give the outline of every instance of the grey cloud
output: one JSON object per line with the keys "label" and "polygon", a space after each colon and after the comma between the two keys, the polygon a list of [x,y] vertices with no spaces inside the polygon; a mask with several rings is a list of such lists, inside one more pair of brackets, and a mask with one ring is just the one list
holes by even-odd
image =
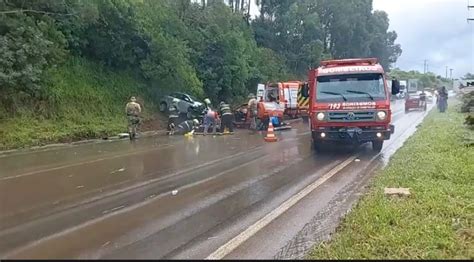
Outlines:
{"label": "grey cloud", "polygon": [[458,77],[463,75],[468,72],[474,72],[474,22],[468,24],[466,19],[469,15],[474,16],[473,12],[468,15],[467,6],[467,1],[463,0],[431,0],[433,1],[421,0],[414,1],[400,0],[396,1],[390,0],[374,0],[374,5],[376,9],[380,9],[385,11],[389,14],[391,30],[395,30],[399,36],[397,42],[402,45],[403,53],[396,65],[405,70],[416,70],[423,71],[423,60],[427,58],[430,71],[440,75],[445,75],[445,66],[454,69],[453,76]]}

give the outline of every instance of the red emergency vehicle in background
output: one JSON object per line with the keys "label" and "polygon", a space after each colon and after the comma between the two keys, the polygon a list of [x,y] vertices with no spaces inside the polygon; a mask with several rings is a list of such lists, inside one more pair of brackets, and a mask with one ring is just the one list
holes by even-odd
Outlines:
{"label": "red emergency vehicle in background", "polygon": [[304,86],[303,95],[310,98],[309,110],[313,144],[316,150],[320,151],[323,144],[330,142],[339,142],[357,144],[371,142],[374,151],[381,151],[384,140],[388,140],[394,131],[394,127],[391,123],[392,114],[390,104],[390,93],[395,94],[399,93],[399,81],[392,80],[391,91],[386,82],[384,71],[376,58],[366,58],[362,59],[350,59],[322,61],[320,67],[310,70],[308,76],[308,84]]}
{"label": "red emergency vehicle in background", "polygon": [[300,81],[285,81],[287,82],[268,83],[264,85],[261,85],[258,87],[257,94],[259,100],[265,102],[275,102],[281,105],[284,109],[284,114],[285,114],[293,118],[297,118],[299,114],[298,97],[298,93],[301,89],[304,83]]}

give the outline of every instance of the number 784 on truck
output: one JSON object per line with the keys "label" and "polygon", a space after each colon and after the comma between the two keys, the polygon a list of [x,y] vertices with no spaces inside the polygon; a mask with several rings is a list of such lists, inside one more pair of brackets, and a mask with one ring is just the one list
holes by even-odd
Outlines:
{"label": "number 784 on truck", "polygon": [[319,68],[309,70],[308,81],[302,88],[303,96],[308,97],[310,102],[309,108],[310,124],[314,149],[320,152],[323,144],[336,142],[349,143],[354,145],[371,142],[374,151],[381,152],[384,140],[388,140],[394,132],[394,127],[391,123],[392,114],[390,100],[390,94],[395,95],[399,93],[399,81],[392,79],[390,91],[387,84],[383,67],[378,63],[376,58],[366,58],[362,59],[347,59],[322,61]]}

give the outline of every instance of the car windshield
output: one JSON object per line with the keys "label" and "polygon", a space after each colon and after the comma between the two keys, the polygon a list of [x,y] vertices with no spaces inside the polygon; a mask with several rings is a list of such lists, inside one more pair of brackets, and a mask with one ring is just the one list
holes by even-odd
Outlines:
{"label": "car windshield", "polygon": [[198,102],[199,101],[196,97],[189,95],[188,95],[191,100],[195,102]]}
{"label": "car windshield", "polygon": [[369,101],[382,100],[386,98],[386,95],[383,78],[382,74],[370,73],[372,74],[361,74],[341,75],[321,76],[317,78],[316,100],[322,102],[351,101]]}

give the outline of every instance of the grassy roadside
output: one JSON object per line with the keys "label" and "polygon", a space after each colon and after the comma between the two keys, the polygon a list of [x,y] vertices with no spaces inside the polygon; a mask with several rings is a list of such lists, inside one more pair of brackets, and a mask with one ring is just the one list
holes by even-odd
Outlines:
{"label": "grassy roadside", "polygon": [[58,68],[51,70],[50,75],[50,82],[48,86],[52,104],[44,105],[44,110],[51,111],[51,117],[44,117],[33,111],[32,106],[25,106],[15,115],[0,116],[0,150],[42,145],[59,142],[67,142],[113,135],[127,130],[127,124],[124,112],[124,107],[130,96],[137,96],[139,101],[144,107],[144,116],[145,120],[151,119],[157,109],[145,91],[146,87],[144,83],[136,80],[132,73],[113,71],[99,64],[82,59],[73,57],[70,61]]}
{"label": "grassy roadside", "polygon": [[[344,219],[331,241],[317,245],[307,258],[313,259],[425,259],[474,258],[474,148],[463,146],[463,137],[472,136],[474,131],[469,131],[463,126],[464,116],[457,111],[457,106],[451,106],[446,114],[442,114],[434,110],[427,117],[419,129],[392,158],[388,166],[377,175],[371,183],[369,191]],[[412,194],[409,198],[390,198],[383,195],[383,187],[409,187]]]}

